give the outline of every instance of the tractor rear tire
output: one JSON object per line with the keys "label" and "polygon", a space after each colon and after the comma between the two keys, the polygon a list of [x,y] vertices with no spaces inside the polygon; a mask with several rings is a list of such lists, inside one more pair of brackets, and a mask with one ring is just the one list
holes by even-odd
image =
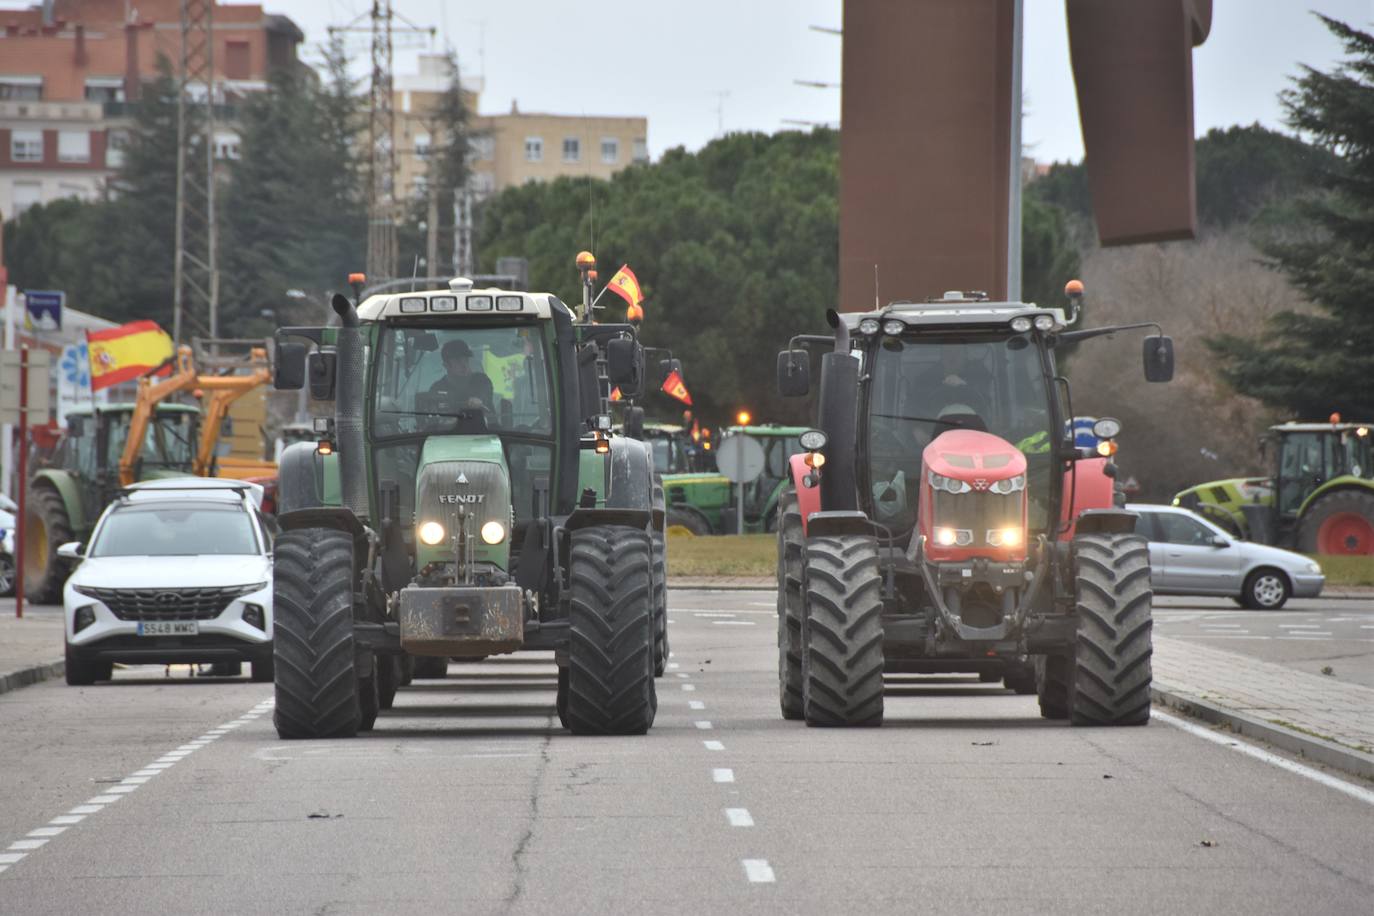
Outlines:
{"label": "tractor rear tire", "polygon": [[67,562],[58,556],[58,547],[75,539],[66,505],[56,489],[40,482],[29,489],[26,506],[27,526],[25,533],[24,583],[26,600],[38,604],[61,604],[63,587],[71,570]]}
{"label": "tractor rear tire", "polygon": [[567,714],[569,686],[569,667],[561,666],[558,670],[556,701],[556,710],[561,725],[565,728],[571,728]]}
{"label": "tractor rear tire", "polygon": [[654,647],[654,677],[662,677],[666,671],[670,653],[667,620],[666,561],[666,516],[663,490],[660,480],[654,479],[652,505],[654,512],[665,512],[665,530],[652,529],[653,605],[655,634]]}
{"label": "tractor rear tire", "polygon": [[413,677],[421,679],[445,679],[447,675],[449,661],[447,657],[419,656],[414,658],[413,671]]}
{"label": "tractor rear tire", "polygon": [[648,534],[642,530],[619,526],[592,526],[571,531],[569,570],[571,590],[566,721],[574,735],[620,735],[643,734],[653,725],[657,706],[653,672],[654,628],[652,582],[652,547]]}
{"label": "tractor rear tire", "polygon": [[1317,499],[1302,516],[1299,527],[1298,543],[1300,551],[1309,554],[1352,555],[1374,555],[1374,492],[1347,489],[1334,491]]}
{"label": "tractor rear tire", "polygon": [[359,672],[358,683],[358,698],[360,714],[359,731],[372,731],[381,708],[381,693],[380,689],[382,657],[368,652],[359,654],[356,668]]}
{"label": "tractor rear tire", "polygon": [[779,501],[777,580],[778,674],[780,706],[784,720],[801,720],[804,716],[802,669],[802,616],[804,611],[803,572],[805,543],[797,494],[789,488]]}
{"label": "tractor rear tire", "polygon": [[1036,671],[1032,662],[1027,661],[1026,663],[1013,663],[1008,666],[1002,679],[1004,686],[1019,695],[1029,695],[1037,693]]}
{"label": "tractor rear tire", "polygon": [[807,539],[805,553],[805,612],[802,623],[802,657],[804,718],[809,726],[878,726],[883,719],[883,670],[884,666],[881,589],[882,581],[876,540],[869,536],[845,535]]}
{"label": "tractor rear tire", "polygon": [[353,540],[346,532],[326,528],[306,528],[282,532],[276,539],[274,549],[274,649],[275,699],[274,723],[279,736],[284,739],[354,738],[361,726],[360,685],[353,631]]}
{"label": "tractor rear tire", "polygon": [[712,534],[711,526],[704,516],[692,508],[672,508],[667,511],[666,520],[666,530],[673,530],[677,533],[698,536],[708,536]]}
{"label": "tractor rear tire", "polygon": [[399,687],[405,687],[410,686],[415,676],[415,657],[403,652],[399,657]]}
{"label": "tractor rear tire", "polygon": [[1073,540],[1078,623],[1069,711],[1073,725],[1104,726],[1144,725],[1149,722],[1151,705],[1152,594],[1147,540],[1139,535],[1104,534],[1079,536]]}
{"label": "tractor rear tire", "polygon": [[395,696],[400,685],[401,675],[401,655],[378,655],[377,660],[379,709],[386,710],[393,708]]}
{"label": "tractor rear tire", "polygon": [[1045,719],[1060,720],[1069,719],[1070,690],[1073,672],[1073,660],[1066,655],[1035,656],[1036,691],[1041,715]]}

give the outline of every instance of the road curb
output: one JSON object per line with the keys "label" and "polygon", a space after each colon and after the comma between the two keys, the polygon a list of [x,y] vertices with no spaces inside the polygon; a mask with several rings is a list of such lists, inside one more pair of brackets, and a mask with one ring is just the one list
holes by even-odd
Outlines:
{"label": "road curb", "polygon": [[1274,746],[1365,779],[1374,780],[1374,756],[1334,742],[1276,725],[1166,686],[1153,685],[1151,689],[1152,700],[1164,706],[1192,717],[1214,724],[1225,725],[1242,736],[1265,741]]}
{"label": "road curb", "polygon": [[64,676],[65,672],[65,660],[57,660],[14,670],[0,674],[0,694],[43,681]]}

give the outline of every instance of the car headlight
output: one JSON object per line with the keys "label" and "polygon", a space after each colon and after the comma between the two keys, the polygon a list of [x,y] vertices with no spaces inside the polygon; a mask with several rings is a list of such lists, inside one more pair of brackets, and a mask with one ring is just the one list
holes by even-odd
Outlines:
{"label": "car headlight", "polygon": [[994,481],[990,486],[990,490],[994,493],[1001,495],[1007,495],[1024,489],[1025,485],[1025,475],[1023,474],[1002,480]]}
{"label": "car headlight", "polygon": [[967,482],[946,477],[930,471],[929,476],[930,485],[935,489],[952,494],[959,494],[971,492],[971,487]]}
{"label": "car headlight", "polygon": [[419,539],[426,545],[433,546],[440,544],[444,540],[446,532],[443,525],[435,521],[430,521],[422,523],[418,530]]}
{"label": "car headlight", "polygon": [[1307,564],[1307,572],[1314,574],[1321,574],[1322,570],[1319,564],[1315,562],[1311,562]]}
{"label": "car headlight", "polygon": [[480,530],[480,534],[484,542],[490,545],[496,545],[500,543],[505,539],[506,533],[502,524],[497,521],[489,521],[483,525]]}

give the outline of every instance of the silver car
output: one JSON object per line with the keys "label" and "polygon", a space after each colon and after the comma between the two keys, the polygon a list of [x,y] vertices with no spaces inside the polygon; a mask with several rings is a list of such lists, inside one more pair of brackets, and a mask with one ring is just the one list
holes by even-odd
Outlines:
{"label": "silver car", "polygon": [[1131,504],[1125,508],[1140,515],[1136,530],[1149,540],[1152,586],[1157,595],[1229,596],[1246,608],[1273,610],[1282,607],[1290,597],[1318,597],[1325,582],[1320,566],[1304,554],[1239,540],[1190,510],[1165,505]]}

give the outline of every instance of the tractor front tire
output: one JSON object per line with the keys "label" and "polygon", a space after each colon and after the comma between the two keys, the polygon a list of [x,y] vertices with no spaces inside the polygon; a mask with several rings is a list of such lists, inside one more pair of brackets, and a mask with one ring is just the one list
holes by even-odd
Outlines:
{"label": "tractor front tire", "polygon": [[652,548],[649,535],[642,530],[618,526],[592,526],[571,532],[569,570],[571,586],[568,682],[564,718],[574,735],[619,735],[644,734],[653,724],[657,707],[653,673],[654,628],[652,582]]}
{"label": "tractor front tire", "polygon": [[654,645],[654,677],[662,677],[666,671],[670,652],[667,621],[666,560],[667,547],[666,540],[666,515],[662,482],[656,479],[653,488],[653,508],[655,512],[665,512],[665,530],[654,528],[652,532],[653,605],[655,636]]}
{"label": "tractor front tire", "polygon": [[883,722],[883,632],[881,618],[881,576],[876,539],[868,536],[846,535],[808,539],[805,551],[805,612],[802,623],[802,658],[804,718],[809,726],[878,726]]}
{"label": "tractor front tire", "polygon": [[1298,549],[1308,554],[1353,555],[1374,555],[1374,492],[1350,489],[1332,491],[1316,499],[1303,515],[1299,524]]}
{"label": "tractor front tire", "polygon": [[379,709],[386,710],[393,708],[396,693],[401,684],[402,670],[401,656],[388,654],[377,656]]}
{"label": "tractor front tire", "polygon": [[71,571],[67,562],[58,556],[58,548],[74,539],[68,510],[56,488],[41,482],[31,487],[27,495],[24,570],[25,599],[36,604],[61,604],[63,586]]}
{"label": "tractor front tire", "polygon": [[802,669],[802,616],[804,611],[803,572],[805,541],[802,529],[802,521],[796,493],[789,488],[779,501],[777,580],[778,676],[781,714],[785,720],[801,720],[804,716]]}
{"label": "tractor front tire", "polygon": [[1137,535],[1104,534],[1079,536],[1073,540],[1078,624],[1069,712],[1073,725],[1102,726],[1144,725],[1149,722],[1151,705],[1152,597],[1147,540]]}
{"label": "tractor front tire", "polygon": [[1041,717],[1059,721],[1069,718],[1070,693],[1073,671],[1073,661],[1070,657],[1059,655],[1035,656],[1035,683]]}
{"label": "tractor front tire", "polygon": [[276,538],[274,550],[274,669],[275,699],[274,722],[279,736],[284,739],[354,738],[361,726],[360,685],[353,631],[353,541],[347,533],[329,528],[306,528],[283,532]]}

